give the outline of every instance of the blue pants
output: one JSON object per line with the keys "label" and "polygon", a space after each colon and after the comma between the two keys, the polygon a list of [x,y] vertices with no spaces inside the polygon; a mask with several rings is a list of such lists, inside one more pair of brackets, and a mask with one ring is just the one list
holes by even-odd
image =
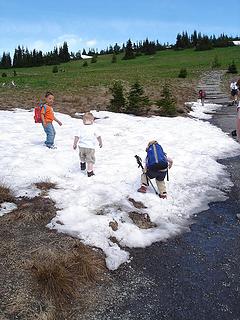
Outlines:
{"label": "blue pants", "polygon": [[47,127],[43,127],[46,134],[46,138],[45,145],[48,147],[50,147],[54,145],[54,140],[56,132],[55,131],[54,127],[52,123],[49,123],[45,126]]}

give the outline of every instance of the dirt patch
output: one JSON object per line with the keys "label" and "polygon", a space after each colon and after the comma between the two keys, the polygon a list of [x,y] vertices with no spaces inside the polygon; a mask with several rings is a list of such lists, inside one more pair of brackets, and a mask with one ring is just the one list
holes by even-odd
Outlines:
{"label": "dirt patch", "polygon": [[[110,102],[111,96],[108,86],[97,86],[93,87],[79,88],[79,90],[70,94],[61,92],[54,92],[55,98],[55,103],[54,110],[75,117],[75,113],[86,112],[92,110],[106,110]],[[38,104],[40,100],[44,101],[44,92],[40,92],[39,90],[27,88],[4,88],[0,94],[0,110],[10,110],[17,108],[32,109]],[[185,101],[195,101],[198,93],[192,88],[196,87],[197,80],[179,79],[172,79],[169,85],[170,86],[170,90],[177,102],[177,110],[178,114],[185,114],[189,111],[184,106]],[[161,99],[161,93],[164,83],[163,81],[157,83],[153,83],[144,85],[145,92],[152,102],[152,107],[150,110],[149,114],[155,114],[154,107],[154,101]]]}
{"label": "dirt patch", "polygon": [[57,214],[55,204],[51,199],[40,196],[32,199],[24,198],[19,199],[11,198],[18,206],[16,210],[0,218],[0,256],[1,266],[0,281],[1,285],[0,292],[0,319],[47,319],[51,320],[66,319],[80,319],[71,317],[73,313],[80,315],[92,305],[95,298],[97,285],[106,282],[110,279],[106,272],[104,255],[99,251],[85,246],[78,240],[46,228],[46,224]]}

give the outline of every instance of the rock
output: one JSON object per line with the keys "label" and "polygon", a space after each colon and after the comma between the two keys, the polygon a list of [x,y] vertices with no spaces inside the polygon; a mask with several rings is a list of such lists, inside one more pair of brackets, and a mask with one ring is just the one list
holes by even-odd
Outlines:
{"label": "rock", "polygon": [[138,201],[136,201],[132,198],[128,198],[129,202],[131,202],[135,208],[139,209],[146,208],[147,208],[142,202]]}
{"label": "rock", "polygon": [[156,227],[156,224],[152,222],[151,221],[149,215],[146,213],[142,214],[137,212],[131,212],[130,211],[129,216],[136,225],[141,229],[147,229]]}
{"label": "rock", "polygon": [[118,229],[118,225],[117,221],[110,221],[109,223],[109,227],[111,227],[113,231],[117,231]]}

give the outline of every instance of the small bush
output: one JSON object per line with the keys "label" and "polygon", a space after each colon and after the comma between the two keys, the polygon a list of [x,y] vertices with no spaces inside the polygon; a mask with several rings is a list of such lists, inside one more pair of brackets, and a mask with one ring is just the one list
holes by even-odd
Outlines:
{"label": "small bush", "polygon": [[17,73],[15,69],[13,73],[14,77],[17,76]]}
{"label": "small bush", "polygon": [[52,73],[58,73],[58,67],[57,66],[53,66],[52,71]]}
{"label": "small bush", "polygon": [[92,57],[91,62],[92,63],[96,63],[97,61],[97,55],[96,54]]}
{"label": "small bush", "polygon": [[88,62],[85,60],[83,64],[83,67],[88,67]]}
{"label": "small bush", "polygon": [[7,77],[7,75],[4,71],[2,74],[2,77]]}
{"label": "small bush", "polygon": [[187,76],[187,69],[185,68],[181,68],[178,76],[180,78],[186,78]]}
{"label": "small bush", "polygon": [[235,74],[239,73],[238,72],[234,59],[230,65],[229,65],[227,73],[228,72],[229,73]]}
{"label": "small bush", "polygon": [[111,62],[114,63],[118,62],[117,61],[117,57],[116,53],[113,53]]}
{"label": "small bush", "polygon": [[216,54],[212,63],[212,69],[216,69],[220,67],[221,67],[221,63],[219,62],[218,57]]}

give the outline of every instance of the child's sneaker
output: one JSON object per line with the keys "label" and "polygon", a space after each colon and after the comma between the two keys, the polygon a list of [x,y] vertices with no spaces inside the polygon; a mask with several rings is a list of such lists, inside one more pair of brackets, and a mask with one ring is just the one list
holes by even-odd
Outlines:
{"label": "child's sneaker", "polygon": [[147,187],[143,185],[137,190],[137,191],[141,193],[146,193],[147,191]]}
{"label": "child's sneaker", "polygon": [[81,162],[80,164],[81,170],[86,170],[86,163],[85,162],[83,163]]}
{"label": "child's sneaker", "polygon": [[163,194],[159,194],[159,197],[162,199],[166,199],[167,197],[167,193],[165,192],[161,193]]}
{"label": "child's sneaker", "polygon": [[91,172],[87,172],[88,177],[90,177],[94,175],[95,175],[93,171],[89,171]]}

